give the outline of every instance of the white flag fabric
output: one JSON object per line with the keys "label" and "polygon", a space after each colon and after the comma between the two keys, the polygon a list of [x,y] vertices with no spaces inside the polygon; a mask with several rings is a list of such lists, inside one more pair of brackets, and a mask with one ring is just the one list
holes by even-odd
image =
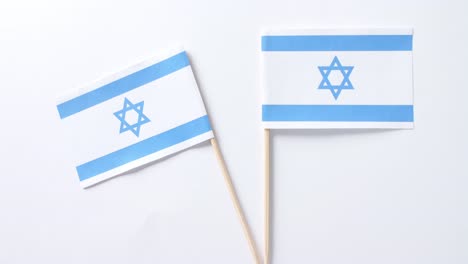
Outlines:
{"label": "white flag fabric", "polygon": [[315,128],[413,128],[413,78],[412,61],[413,39],[412,29],[317,29],[315,30],[288,30],[270,31],[262,36],[262,84],[263,88],[262,121],[264,127],[272,129]]}
{"label": "white flag fabric", "polygon": [[60,101],[57,107],[63,126],[71,136],[73,151],[75,155],[74,159],[81,186],[87,187],[137,167],[172,154],[212,138],[213,132],[187,56],[185,51],[179,50],[166,56],[150,59],[85,87],[77,94]]}

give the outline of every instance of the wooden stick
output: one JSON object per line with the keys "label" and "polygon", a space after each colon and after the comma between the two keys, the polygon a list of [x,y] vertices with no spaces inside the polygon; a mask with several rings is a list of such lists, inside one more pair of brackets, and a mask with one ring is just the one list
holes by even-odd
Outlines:
{"label": "wooden stick", "polygon": [[230,176],[228,171],[224,160],[216,140],[215,138],[211,138],[211,143],[214,149],[216,157],[220,166],[221,166],[222,171],[226,185],[227,185],[230,196],[236,210],[238,217],[241,222],[244,234],[248,241],[249,247],[252,254],[255,260],[255,264],[260,264],[260,259],[257,253],[256,247],[248,225],[243,212]]}
{"label": "wooden stick", "polygon": [[264,185],[265,183],[264,190],[264,231],[264,237],[265,255],[264,264],[269,264],[270,260],[270,201],[270,135],[269,137],[270,132],[269,129],[264,129]]}

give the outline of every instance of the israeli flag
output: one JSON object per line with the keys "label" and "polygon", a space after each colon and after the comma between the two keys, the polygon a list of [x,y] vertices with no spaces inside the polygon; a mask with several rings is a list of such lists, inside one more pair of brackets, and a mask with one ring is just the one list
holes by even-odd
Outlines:
{"label": "israeli flag", "polygon": [[271,31],[262,36],[262,82],[263,90],[262,121],[264,127],[272,129],[288,128],[413,128],[413,79],[412,60],[413,38],[411,29],[319,29],[317,30],[289,30]]}
{"label": "israeli flag", "polygon": [[84,87],[80,92],[59,101],[57,108],[64,127],[71,136],[75,155],[74,159],[81,186],[87,187],[137,167],[172,154],[213,138],[212,129],[187,56],[185,51],[179,50],[166,56],[152,58],[127,69]]}

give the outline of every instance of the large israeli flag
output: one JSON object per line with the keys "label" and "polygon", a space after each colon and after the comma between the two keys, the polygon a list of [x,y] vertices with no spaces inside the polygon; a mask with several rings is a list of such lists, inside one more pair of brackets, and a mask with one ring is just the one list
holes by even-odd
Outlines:
{"label": "large israeli flag", "polygon": [[413,41],[411,29],[321,29],[319,30],[288,30],[270,31],[262,36],[262,83],[263,89],[262,122],[265,128],[413,128],[413,81],[412,58]]}
{"label": "large israeli flag", "polygon": [[187,56],[183,49],[168,55],[150,59],[85,87],[78,93],[59,102],[57,108],[64,127],[72,137],[74,160],[81,185],[87,187],[147,163],[161,158],[213,138],[212,129]]}

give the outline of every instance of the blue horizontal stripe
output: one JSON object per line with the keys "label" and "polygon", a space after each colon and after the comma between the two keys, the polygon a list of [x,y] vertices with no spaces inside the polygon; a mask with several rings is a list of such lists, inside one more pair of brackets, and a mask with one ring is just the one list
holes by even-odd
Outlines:
{"label": "blue horizontal stripe", "polygon": [[311,35],[299,35],[297,36],[262,36],[262,51],[412,51],[412,35]]}
{"label": "blue horizontal stripe", "polygon": [[76,168],[81,182],[82,181],[100,174],[123,165],[172,146],[212,130],[210,124],[209,120],[207,115],[201,117],[189,122],[134,144],[101,157],[81,165]]}
{"label": "blue horizontal stripe", "polygon": [[167,59],[112,82],[72,99],[58,105],[57,108],[61,119],[65,118],[91,107],[130,91],[141,86],[170,74],[185,67],[190,65],[187,55],[184,51]]}
{"label": "blue horizontal stripe", "polygon": [[335,122],[413,122],[413,105],[262,105],[262,121],[312,121]]}

